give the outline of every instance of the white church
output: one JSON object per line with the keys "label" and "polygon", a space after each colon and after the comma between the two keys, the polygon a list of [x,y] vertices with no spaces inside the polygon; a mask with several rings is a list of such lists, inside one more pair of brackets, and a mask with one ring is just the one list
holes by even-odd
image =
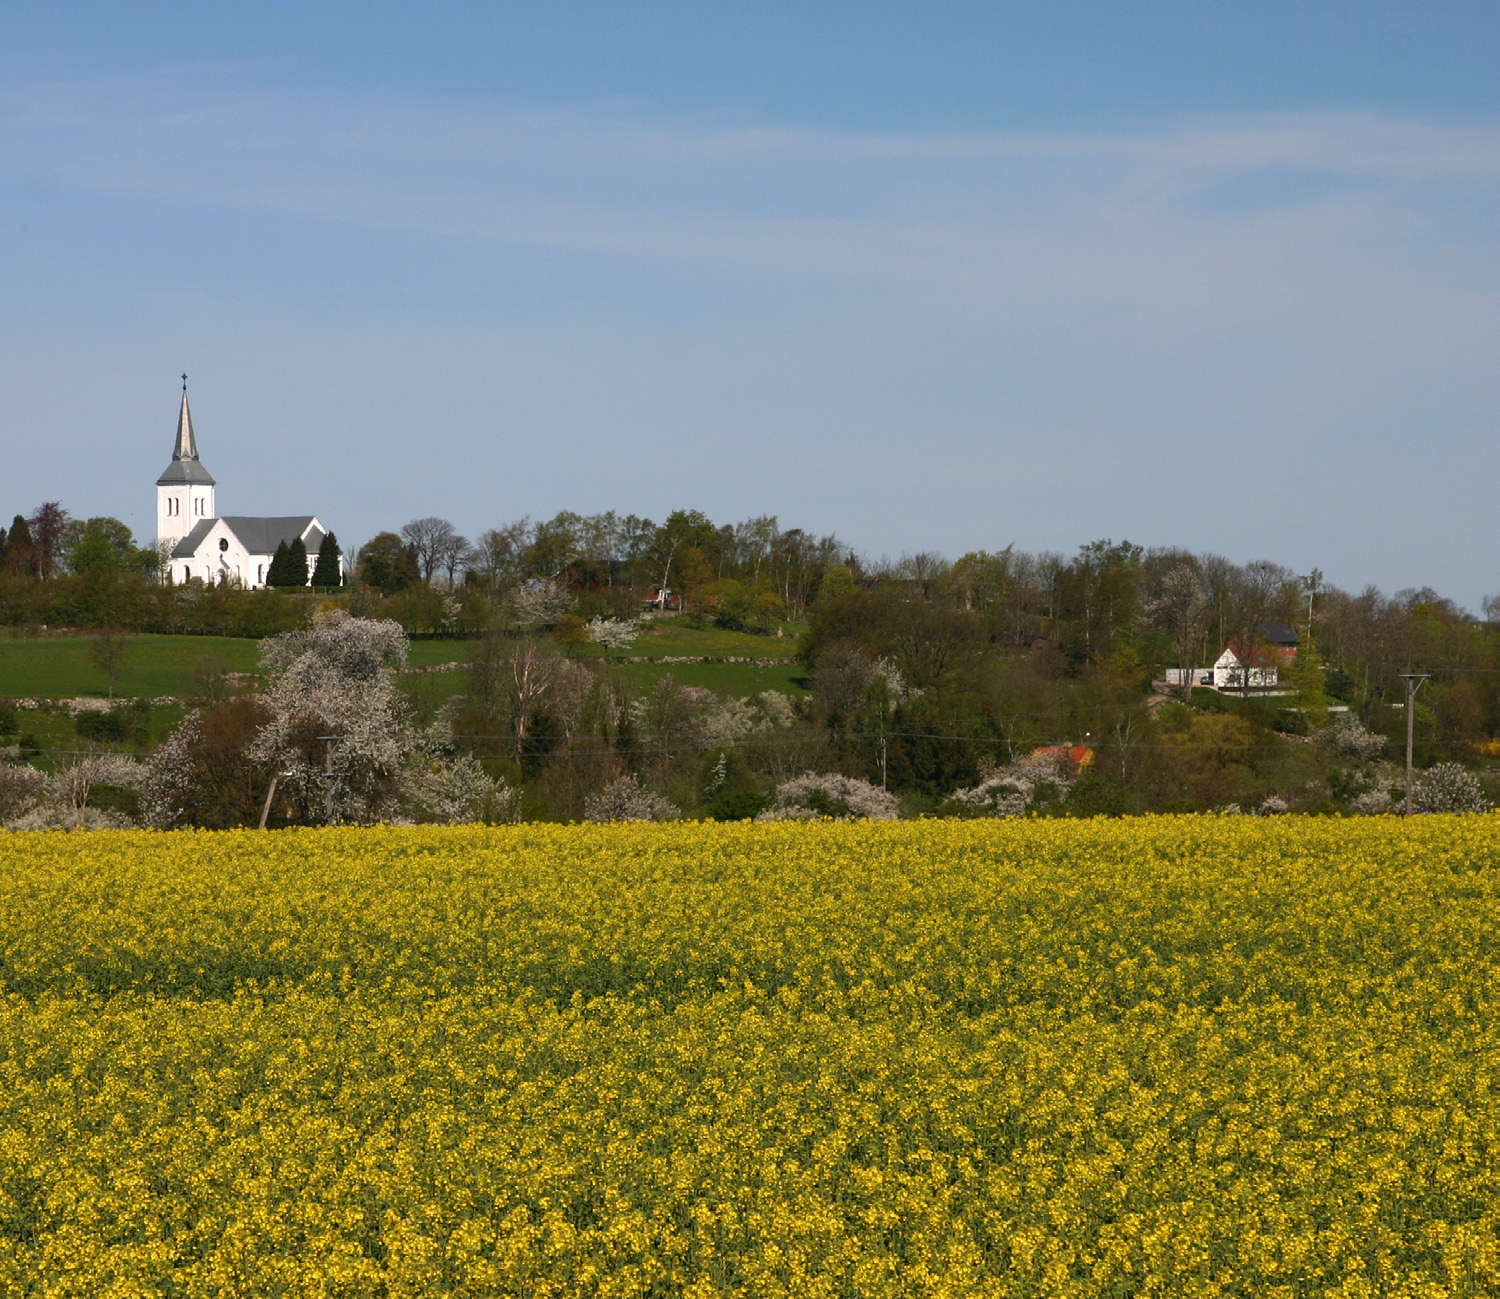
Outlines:
{"label": "white church", "polygon": [[228,583],[251,587],[264,586],[266,575],[279,544],[301,538],[308,552],[309,580],[326,530],[315,516],[261,517],[216,515],[214,479],[200,461],[189,408],[185,374],[175,447],[171,463],[157,481],[157,539],[173,543],[169,563],[170,579],[176,584],[198,579],[208,583]]}

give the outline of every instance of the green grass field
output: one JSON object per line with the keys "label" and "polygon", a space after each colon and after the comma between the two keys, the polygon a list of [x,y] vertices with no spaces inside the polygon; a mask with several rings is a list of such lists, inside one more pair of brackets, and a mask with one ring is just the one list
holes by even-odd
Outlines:
{"label": "green grass field", "polygon": [[[129,639],[124,671],[115,684],[115,696],[125,698],[193,695],[195,668],[206,660],[216,660],[225,671],[252,672],[258,669],[260,642],[241,638],[141,634]],[[94,638],[83,636],[50,636],[0,641],[0,697],[66,698],[107,695],[109,681],[90,656]],[[794,635],[781,639],[709,628],[692,628],[669,619],[651,625],[630,649],[617,651],[581,650],[581,658],[663,657],[707,655],[748,658],[792,658],[801,645]],[[652,682],[669,670],[680,682],[745,696],[769,689],[798,692],[803,669],[794,664],[708,664],[620,664],[627,679]],[[420,668],[469,660],[475,645],[470,639],[412,641],[408,664]],[[451,692],[464,690],[462,673],[440,676]]]}
{"label": "green grass field", "polygon": [[[129,638],[124,671],[115,686],[115,696],[127,698],[169,696],[180,697],[191,692],[195,665],[206,659],[217,659],[225,671],[252,672],[258,667],[259,642],[240,638],[141,634]],[[93,639],[83,635],[0,641],[0,697],[62,698],[108,694],[108,679],[89,657]]]}
{"label": "green grass field", "polygon": [[689,664],[621,664],[618,670],[626,680],[634,684],[649,685],[670,674],[679,684],[703,687],[724,695],[751,696],[766,690],[776,690],[793,696],[806,693],[806,669],[799,664],[776,664],[760,665],[725,663],[693,663]]}
{"label": "green grass field", "polygon": [[683,656],[702,655],[765,658],[794,657],[800,652],[801,642],[793,625],[786,625],[787,634],[780,638],[708,627],[691,627],[677,618],[649,621],[633,646],[627,649],[607,650],[587,646],[580,652],[595,657]]}

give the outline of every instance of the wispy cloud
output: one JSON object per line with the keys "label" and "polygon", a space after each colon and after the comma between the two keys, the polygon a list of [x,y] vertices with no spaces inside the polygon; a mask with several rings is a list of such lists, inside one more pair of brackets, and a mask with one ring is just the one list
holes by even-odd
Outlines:
{"label": "wispy cloud", "polygon": [[[0,176],[57,192],[195,213],[265,216],[319,230],[374,231],[418,250],[441,244],[518,262],[628,268],[630,283],[666,286],[678,316],[659,325],[669,342],[642,341],[618,281],[602,275],[587,323],[519,329],[496,293],[495,342],[471,345],[471,377],[484,350],[524,357],[497,388],[469,399],[518,411],[587,447],[587,429],[615,429],[682,465],[703,426],[800,455],[828,476],[848,474],[848,504],[815,522],[902,545],[892,517],[928,519],[910,544],[951,544],[942,528],[1008,503],[1006,539],[1057,544],[1057,503],[1114,529],[1230,549],[1272,515],[1280,539],[1337,537],[1351,566],[1399,539],[1370,537],[1367,506],[1326,488],[1346,474],[1370,497],[1403,481],[1394,449],[1404,428],[1423,426],[1430,501],[1446,526],[1461,515],[1439,474],[1464,491],[1500,468],[1480,433],[1496,421],[1500,241],[1492,224],[1500,178],[1500,126],[1351,112],[1177,118],[1111,131],[932,135],[807,129],[704,118],[658,119],[619,103],[530,113],[424,100],[248,91],[239,69],[194,67],[152,78],[13,86],[0,93]],[[1235,512],[1205,507],[1193,474],[1234,464]],[[403,306],[395,290],[380,320],[387,366],[420,349],[399,336]],[[708,337],[695,315],[718,292],[738,304]],[[738,481],[784,492],[771,471],[746,466]],[[895,473],[919,435],[932,464]],[[592,384],[569,387],[581,352],[591,356]],[[274,267],[246,271],[275,285]]]}

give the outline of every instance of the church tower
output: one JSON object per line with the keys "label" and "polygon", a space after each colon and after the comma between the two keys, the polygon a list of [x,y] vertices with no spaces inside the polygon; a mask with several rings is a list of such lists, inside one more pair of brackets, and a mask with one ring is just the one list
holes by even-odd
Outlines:
{"label": "church tower", "polygon": [[215,501],[215,481],[200,462],[190,415],[187,392],[187,377],[184,373],[182,395],[175,447],[171,463],[157,481],[157,537],[164,540],[181,541],[198,523],[216,518]]}

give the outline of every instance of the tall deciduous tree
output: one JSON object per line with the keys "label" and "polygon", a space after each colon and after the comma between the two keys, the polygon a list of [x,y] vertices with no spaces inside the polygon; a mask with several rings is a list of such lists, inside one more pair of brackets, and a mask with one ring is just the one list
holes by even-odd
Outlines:
{"label": "tall deciduous tree", "polygon": [[61,559],[68,571],[75,574],[92,573],[118,574],[143,569],[141,554],[137,549],[130,529],[120,520],[107,516],[72,521],[65,527],[60,547]]}
{"label": "tall deciduous tree", "polygon": [[[401,535],[412,548],[418,564],[422,581],[430,581],[435,571],[442,566],[458,534],[450,521],[433,515],[407,522],[401,529]],[[463,541],[463,549],[467,550],[467,543]]]}
{"label": "tall deciduous tree", "polygon": [[378,534],[359,551],[357,570],[360,580],[386,594],[404,589],[420,580],[417,561],[414,551],[395,533],[387,531]]}
{"label": "tall deciduous tree", "polygon": [[397,772],[418,741],[406,723],[408,710],[391,673],[405,661],[408,643],[395,621],[356,619],[341,611],[318,614],[309,630],[286,633],[265,643],[260,659],[272,682],[259,698],[268,718],[248,750],[249,758],[279,772],[300,803],[304,819],[324,820],[328,745],[332,745],[334,772],[332,802],[335,820],[373,821],[390,812],[398,796]]}

